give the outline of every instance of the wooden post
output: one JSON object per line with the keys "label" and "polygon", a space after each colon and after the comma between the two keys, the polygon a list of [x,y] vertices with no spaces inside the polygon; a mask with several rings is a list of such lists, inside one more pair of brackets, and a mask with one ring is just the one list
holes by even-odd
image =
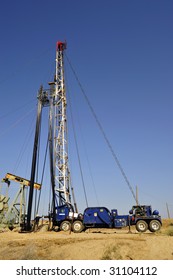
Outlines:
{"label": "wooden post", "polygon": [[168,217],[169,220],[170,218],[170,214],[167,202],[166,204],[167,211]]}
{"label": "wooden post", "polygon": [[139,205],[138,194],[138,186],[136,186],[136,201],[137,207]]}

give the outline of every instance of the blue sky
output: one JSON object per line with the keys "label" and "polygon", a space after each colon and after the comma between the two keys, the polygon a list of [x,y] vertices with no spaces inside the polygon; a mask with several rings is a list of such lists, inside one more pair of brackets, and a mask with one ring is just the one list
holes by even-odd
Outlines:
{"label": "blue sky", "polygon": [[[55,45],[58,40],[67,40],[67,54],[116,154],[134,190],[137,185],[139,189],[139,202],[146,204],[150,204],[155,208],[159,209],[162,216],[167,216],[166,207],[167,202],[173,217],[173,133],[172,129],[173,113],[172,79],[173,75],[173,36],[172,32],[173,24],[173,2],[156,0],[120,0],[96,0],[92,1],[66,0],[8,1],[1,1],[0,14],[0,31],[1,41],[0,64],[0,84],[1,102],[0,121],[1,125],[0,134],[0,174],[1,178],[8,172],[15,173],[24,177],[30,177],[30,169],[36,112],[36,96],[41,83],[46,89],[48,81],[52,80],[55,64]],[[93,206],[98,203],[109,208],[118,208],[120,213],[126,213],[135,202],[93,118],[66,60],[65,65],[67,88],[67,93],[71,100],[85,181],[89,204]],[[71,127],[71,120],[68,112],[70,169],[75,190],[77,203],[81,212],[86,207]],[[47,124],[47,109],[43,115],[44,126],[42,134],[43,141],[41,153],[43,158],[45,144]],[[49,174],[47,169],[45,185],[49,185]],[[14,185],[13,195],[18,187]]]}

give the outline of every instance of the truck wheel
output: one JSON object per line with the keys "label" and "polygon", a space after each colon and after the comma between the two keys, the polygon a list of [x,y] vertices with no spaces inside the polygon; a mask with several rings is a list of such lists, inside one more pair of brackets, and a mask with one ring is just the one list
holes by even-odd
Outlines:
{"label": "truck wheel", "polygon": [[64,232],[69,231],[70,231],[71,227],[71,223],[68,221],[63,221],[60,226],[60,230],[62,231],[66,231]]}
{"label": "truck wheel", "polygon": [[136,224],[136,230],[139,232],[145,232],[148,228],[148,224],[143,220],[139,220]]}
{"label": "truck wheel", "polygon": [[155,232],[159,230],[160,230],[161,226],[161,223],[157,220],[151,220],[149,225],[149,229],[151,232]]}
{"label": "truck wheel", "polygon": [[76,220],[76,222],[75,220],[72,226],[72,228],[73,232],[78,233],[82,232],[84,228],[82,221],[80,221]]}

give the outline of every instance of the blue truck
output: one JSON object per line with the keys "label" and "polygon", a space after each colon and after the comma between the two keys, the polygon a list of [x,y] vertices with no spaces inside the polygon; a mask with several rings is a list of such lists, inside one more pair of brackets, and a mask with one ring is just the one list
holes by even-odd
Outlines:
{"label": "blue truck", "polygon": [[82,214],[75,213],[72,204],[67,203],[56,207],[54,216],[52,219],[54,226],[58,226],[59,229],[63,231],[67,231],[71,230],[76,233],[79,233],[89,228],[116,228],[118,229],[126,227],[135,226],[138,232],[144,232],[148,230],[151,232],[159,231],[162,225],[161,217],[158,210],[152,211],[151,206],[147,205],[141,205],[133,206],[128,215],[119,215],[117,209],[112,209],[111,211],[105,207],[90,207],[86,208]]}

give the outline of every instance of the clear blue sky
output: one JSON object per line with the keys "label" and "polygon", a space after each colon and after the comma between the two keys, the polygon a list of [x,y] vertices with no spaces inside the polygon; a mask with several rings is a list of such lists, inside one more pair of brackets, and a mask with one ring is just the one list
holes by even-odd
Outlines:
{"label": "clear blue sky", "polygon": [[[105,131],[134,190],[137,184],[139,191],[139,203],[150,204],[155,208],[159,209],[162,216],[166,216],[166,201],[169,206],[172,217],[173,214],[173,80],[173,2],[156,0],[90,0],[86,1],[78,0],[65,0],[9,1],[1,1],[0,16],[0,31],[1,41],[0,64],[0,90],[1,96],[0,127],[0,175],[1,179],[7,172],[15,173],[24,177],[30,177],[30,169],[36,112],[36,95],[41,83],[46,88],[48,82],[52,79],[55,63],[55,50],[56,40],[67,40],[67,48],[66,52],[93,107]],[[93,206],[98,203],[109,208],[118,208],[120,213],[126,213],[135,202],[92,116],[72,73],[67,63],[66,67],[67,87],[67,93],[70,97],[73,109],[85,181],[89,204]],[[71,134],[71,123],[69,114],[69,149],[71,174],[80,211],[85,208],[85,203],[73,138]],[[88,167],[88,160],[97,194],[97,200]],[[47,122],[46,109],[44,120],[46,132]],[[46,133],[43,128],[43,138],[46,139]],[[44,185],[50,185],[47,177]],[[44,147],[40,154],[44,155]],[[16,185],[12,191],[17,191]]]}

